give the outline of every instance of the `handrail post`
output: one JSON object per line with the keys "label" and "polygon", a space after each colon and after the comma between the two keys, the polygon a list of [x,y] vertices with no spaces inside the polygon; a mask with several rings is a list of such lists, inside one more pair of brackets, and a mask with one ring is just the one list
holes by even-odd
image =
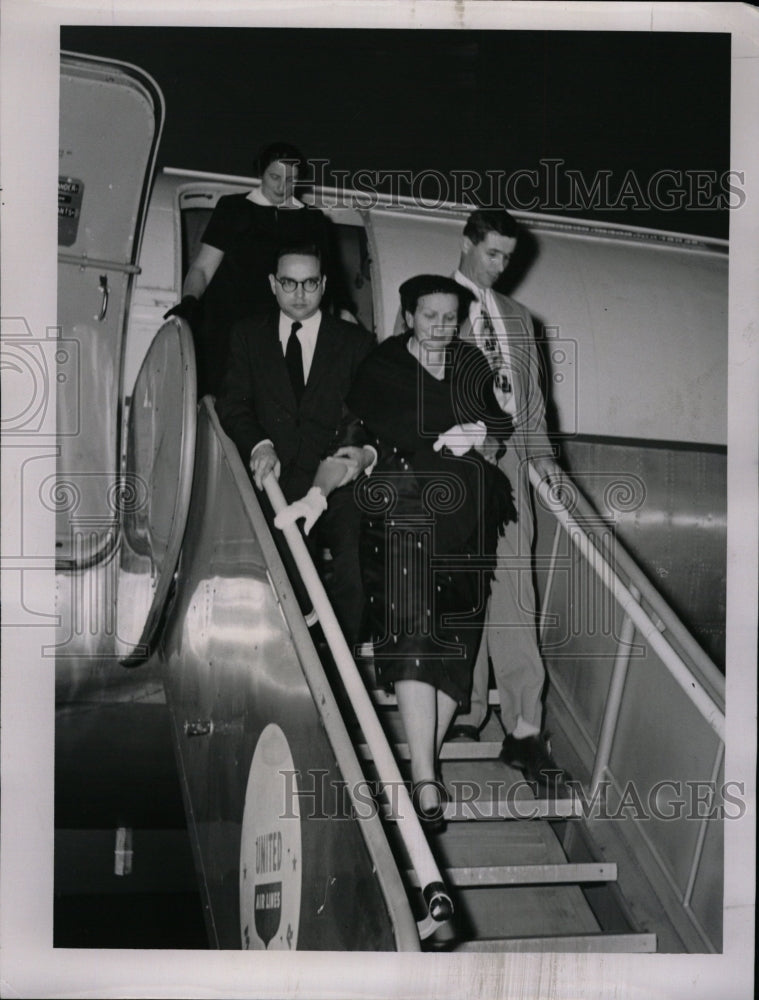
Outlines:
{"label": "handrail post", "polygon": [[[630,649],[636,626],[629,614],[625,614],[622,625],[605,705],[601,730],[598,741],[591,781],[591,796],[595,795],[596,790],[609,764],[611,749],[617,725],[630,659]],[[639,600],[640,592],[632,585],[629,590],[635,600]]]}
{"label": "handrail post", "polygon": [[555,529],[548,572],[546,578],[543,596],[541,603],[540,641],[542,646],[545,637],[547,626],[547,617],[545,611],[549,604],[552,592],[556,566],[558,559],[558,553],[562,531],[561,524],[557,522]]}
{"label": "handrail post", "polygon": [[[709,815],[700,818],[700,824],[691,860],[691,864],[686,887],[683,893],[683,905],[690,907],[693,893],[701,864],[707,832],[707,825],[709,821]],[[720,743],[717,748],[711,778],[711,790],[710,803],[714,801],[714,791],[717,787],[719,774],[724,758],[724,744]]]}
{"label": "handrail post", "polygon": [[[426,937],[453,915],[453,906],[402,777],[363,680],[357,668],[329,600],[298,527],[294,523],[283,527],[282,531],[318,617],[324,635],[372,755],[389,808],[389,814],[395,820],[412,865],[418,875],[424,901],[428,911],[428,918],[418,923],[420,937]],[[275,514],[288,506],[273,472],[264,478],[263,485]],[[397,788],[397,798],[384,792],[386,788]]]}

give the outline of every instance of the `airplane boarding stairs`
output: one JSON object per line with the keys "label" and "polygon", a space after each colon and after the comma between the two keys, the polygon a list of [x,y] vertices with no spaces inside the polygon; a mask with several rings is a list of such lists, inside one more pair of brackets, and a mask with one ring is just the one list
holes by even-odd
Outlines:
{"label": "airplane boarding stairs", "polygon": [[[388,755],[400,765],[400,776],[405,779],[408,752],[394,697],[374,689],[371,659],[360,660],[362,676],[350,661],[347,677],[335,663],[342,657],[339,647],[332,656],[317,632],[313,642],[351,745],[342,747],[346,757],[355,751],[359,764],[359,792],[349,811],[359,816],[358,825],[378,817],[389,850],[381,862],[395,866],[419,931],[422,948],[470,951],[656,951],[656,934],[638,932],[617,903],[612,932],[607,933],[582,893],[583,885],[614,883],[617,866],[607,861],[569,862],[551,823],[582,811],[574,800],[536,800],[521,776],[497,761],[500,727],[493,716],[479,744],[447,743],[443,752],[443,777],[454,796],[446,808],[447,830],[429,838],[434,884],[437,865],[454,910],[452,920],[431,920],[421,890],[426,878],[412,854],[421,850],[402,803],[393,807],[380,791],[366,814],[369,794],[385,786],[398,792],[398,774],[388,773]],[[201,787],[189,758],[204,731],[229,729],[234,692],[218,699],[229,707],[209,721],[188,722],[201,736],[188,739],[186,658],[182,666],[170,655],[168,677],[169,704],[183,756],[183,769],[193,816],[208,808],[209,786]],[[221,431],[209,400],[201,405],[196,475],[220,468],[219,457],[232,473],[249,513],[259,503],[234,448]],[[269,535],[266,559],[272,580],[285,584],[278,592],[279,609],[287,623],[302,617],[277,561]],[[298,767],[297,753],[292,752],[302,811],[306,811],[315,799],[314,790],[324,770],[312,760],[308,769]],[[196,832],[203,867],[215,866],[210,844],[220,842],[213,837],[203,846],[202,823]],[[377,765],[377,734],[367,740],[366,727],[375,725],[377,717],[391,747],[380,746],[381,762]],[[370,690],[377,712],[373,719],[357,702],[356,678],[362,690]],[[233,652],[252,670],[272,671],[272,661],[256,666],[244,645]],[[218,754],[216,781],[238,762]],[[292,727],[284,724],[276,707],[271,718],[293,744]],[[268,528],[258,509],[255,527],[259,544]],[[220,896],[211,888],[209,907],[219,921]],[[306,657],[307,641],[299,642],[294,634],[296,658]],[[325,633],[330,636],[329,623],[324,621],[324,611],[312,594]],[[220,830],[222,824],[208,816],[205,823]],[[193,542],[189,542],[187,556],[192,560]],[[256,649],[255,635],[251,635],[251,651]],[[217,509],[218,492],[210,507]],[[317,695],[325,705],[325,691]]]}
{"label": "airplane boarding stairs", "polygon": [[[628,739],[648,741],[634,756],[638,786],[666,777],[720,778],[725,734],[717,679],[693,662],[687,638],[638,576],[610,588],[624,616],[602,655],[592,635],[599,664],[583,677],[583,697],[597,685],[592,726],[568,683],[550,684],[547,719],[562,747],[556,755],[580,781],[572,799],[536,799],[520,775],[496,760],[502,737],[491,692],[491,716],[478,743],[447,742],[442,752],[442,777],[451,795],[445,832],[425,838],[404,791],[408,752],[394,697],[375,689],[371,657],[352,661],[327,603],[308,583],[322,630],[309,631],[247,473],[207,398],[198,407],[164,405],[178,368],[194,379],[187,325],[165,324],[139,376],[130,414],[128,472],[147,485],[175,483],[175,501],[154,498],[122,538],[121,569],[131,601],[147,606],[141,587],[163,594],[160,613],[151,608],[145,630],[119,649],[125,664],[160,663],[210,946],[326,950],[584,951],[719,951],[721,927],[721,823],[710,815],[689,823],[630,822],[623,810],[597,821],[592,809],[620,803],[629,757],[615,752]],[[568,551],[553,539],[553,556],[606,573],[604,557],[578,535],[580,508],[564,522]],[[670,722],[676,713],[690,734],[682,761],[669,729],[649,707],[652,689]],[[641,716],[633,680],[644,668],[649,714]],[[631,650],[645,653],[643,666],[627,675]],[[188,434],[165,433],[181,412]],[[395,792],[389,799],[366,794],[384,784]],[[556,574],[550,600],[563,600],[560,574]],[[301,538],[297,527],[283,532],[291,546]],[[178,455],[174,477],[166,441]],[[195,461],[186,461],[190,441]]]}
{"label": "airplane boarding stairs", "polygon": [[[454,915],[449,925],[441,927],[426,944],[431,949],[471,952],[507,952],[520,951],[655,952],[656,934],[636,931],[619,893],[612,890],[618,874],[614,861],[569,861],[558,828],[582,815],[582,798],[538,798],[520,773],[497,760],[504,734],[497,717],[497,694],[490,692],[493,711],[478,741],[446,741],[441,754],[441,775],[450,800],[445,807],[446,828],[429,838],[454,902]],[[384,728],[402,765],[408,761],[408,750],[394,695],[374,688],[373,697]],[[603,887],[616,918],[605,929],[582,890],[591,885]],[[367,684],[373,685],[373,666],[370,658],[360,661]],[[371,767],[371,753],[366,745],[358,742],[359,755]],[[412,872],[405,870],[410,887],[416,883]],[[398,843],[395,850],[402,859],[402,845]]]}

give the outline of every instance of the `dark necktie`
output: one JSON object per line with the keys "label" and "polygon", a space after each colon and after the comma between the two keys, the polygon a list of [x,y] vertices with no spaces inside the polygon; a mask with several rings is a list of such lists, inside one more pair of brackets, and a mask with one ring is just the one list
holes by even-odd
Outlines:
{"label": "dark necktie", "polygon": [[285,360],[296,401],[299,405],[305,388],[301,343],[297,335],[298,330],[303,326],[296,320],[292,325],[286,348]]}

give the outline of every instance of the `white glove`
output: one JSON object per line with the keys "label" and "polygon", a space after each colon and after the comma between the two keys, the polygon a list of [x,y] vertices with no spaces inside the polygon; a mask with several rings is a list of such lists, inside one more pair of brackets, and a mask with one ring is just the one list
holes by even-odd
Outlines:
{"label": "white glove", "polygon": [[308,535],[311,529],[321,514],[327,507],[327,500],[319,487],[311,487],[306,495],[300,499],[290,504],[276,515],[274,522],[275,526],[280,529],[293,524],[300,518],[304,518],[303,530],[305,535]]}
{"label": "white glove", "polygon": [[463,455],[473,447],[478,447],[482,446],[487,435],[487,430],[483,421],[455,425],[439,435],[433,446],[434,451],[440,451],[443,447],[447,447],[457,458]]}

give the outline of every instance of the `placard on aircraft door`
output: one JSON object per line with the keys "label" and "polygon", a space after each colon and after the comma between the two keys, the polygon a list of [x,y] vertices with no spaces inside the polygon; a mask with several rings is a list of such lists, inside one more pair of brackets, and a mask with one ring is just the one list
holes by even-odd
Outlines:
{"label": "placard on aircraft door", "polygon": [[63,53],[61,62],[58,203],[58,284],[57,419],[59,458],[53,502],[56,513],[56,554],[59,567],[87,565],[112,544],[119,515],[118,450],[121,355],[129,298],[163,113],[163,98],[152,80],[136,67]]}

